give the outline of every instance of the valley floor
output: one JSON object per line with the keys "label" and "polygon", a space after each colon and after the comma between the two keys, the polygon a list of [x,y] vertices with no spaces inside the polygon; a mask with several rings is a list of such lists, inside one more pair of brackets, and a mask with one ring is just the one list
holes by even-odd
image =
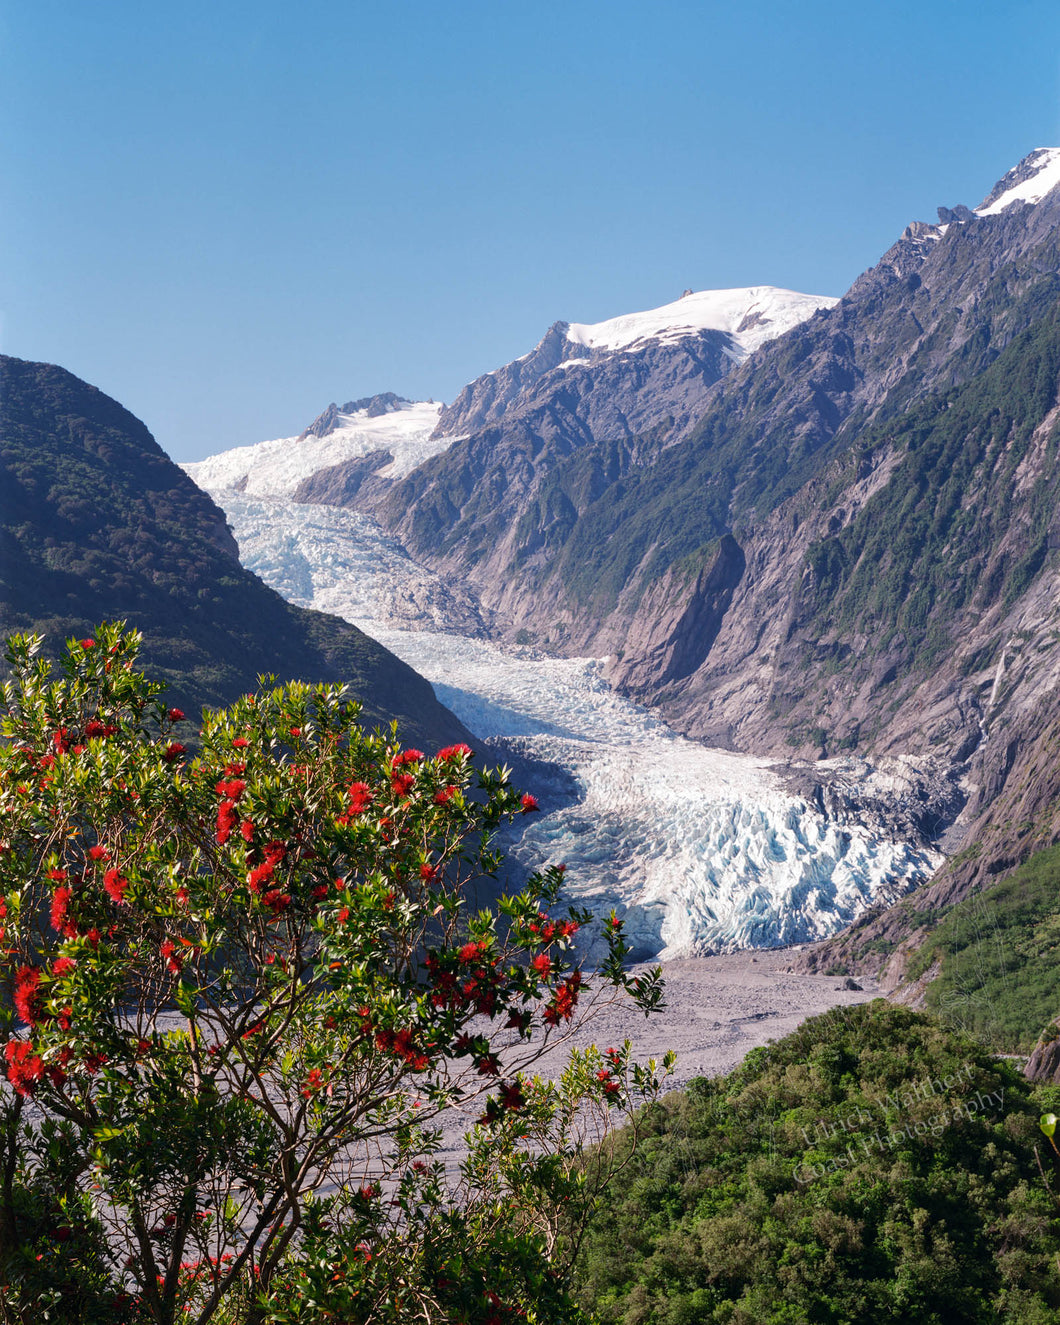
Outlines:
{"label": "valley floor", "polygon": [[[594,1043],[602,1049],[630,1039],[637,1062],[662,1058],[670,1049],[678,1055],[675,1070],[667,1084],[670,1089],[684,1088],[694,1077],[722,1075],[737,1067],[749,1051],[790,1034],[806,1019],[838,1006],[851,1006],[881,996],[875,983],[861,980],[862,990],[844,988],[844,978],[798,974],[791,971],[794,948],[737,952],[708,957],[679,959],[662,963],[666,990],[664,1011],[647,1018],[626,1003],[600,1010],[567,1044],[583,1048]],[[445,1121],[442,1156],[452,1170],[464,1152],[462,1133],[481,1112],[481,1100],[467,1105],[466,1114],[456,1110]],[[549,1077],[560,1072],[567,1049],[558,1046],[543,1057],[536,1070]]]}

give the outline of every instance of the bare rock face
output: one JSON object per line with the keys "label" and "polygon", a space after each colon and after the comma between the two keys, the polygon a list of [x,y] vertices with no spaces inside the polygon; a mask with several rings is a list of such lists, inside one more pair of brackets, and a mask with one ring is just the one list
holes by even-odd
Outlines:
{"label": "bare rock face", "polygon": [[634,697],[692,675],[705,661],[716,639],[746,566],[744,553],[734,538],[726,533],[701,567],[673,567],[660,579],[652,583],[640,603],[626,637],[630,662],[625,661],[626,651],[614,659],[607,678],[618,689]]}
{"label": "bare rock face", "polygon": [[297,503],[342,506],[351,506],[365,484],[378,470],[393,462],[393,454],[386,450],[377,450],[366,455],[354,458],[316,471],[300,482],[291,495],[291,500]]}
{"label": "bare rock face", "polygon": [[1041,1083],[1060,1084],[1060,1023],[1055,1023],[1045,1032],[1034,1049],[1024,1069],[1024,1076],[1029,1080]]}
{"label": "bare rock face", "polygon": [[437,436],[458,436],[476,432],[499,420],[508,408],[526,391],[565,360],[576,356],[581,349],[567,339],[568,322],[557,322],[549,330],[532,352],[492,372],[483,375],[463,388],[454,401],[442,409],[436,431]]}

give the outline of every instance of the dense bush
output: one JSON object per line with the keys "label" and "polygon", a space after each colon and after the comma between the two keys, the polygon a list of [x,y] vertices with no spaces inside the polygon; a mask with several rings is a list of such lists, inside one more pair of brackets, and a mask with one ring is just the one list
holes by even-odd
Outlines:
{"label": "dense bush", "polygon": [[614,1325],[804,1325],[982,1325],[1006,1322],[1046,1325],[1060,1312],[1060,1211],[1042,1182],[1035,1158],[1038,1113],[1055,1103],[1055,1089],[1035,1100],[1021,1076],[972,1040],[945,1030],[929,1017],[879,1001],[815,1017],[781,1042],[752,1052],[738,1070],[723,1078],[699,1081],[646,1110],[633,1163],[593,1227],[580,1268],[581,1297]]}
{"label": "dense bush", "polygon": [[[570,945],[585,912],[554,915],[562,871],[554,867],[488,913],[468,908],[468,881],[497,868],[493,831],[536,803],[511,789],[505,771],[478,772],[464,744],[428,755],[358,727],[358,708],[340,687],[267,687],[205,718],[195,737],[135,666],[138,637],[102,626],[93,637],[71,643],[59,676],[24,637],[12,640],[0,767],[0,1031],[0,1321],[227,1323],[450,1320],[479,1325],[580,1320],[567,1291],[566,1263],[596,1192],[575,1163],[586,1140],[607,1134],[611,1117],[658,1090],[653,1068],[632,1064],[629,1047],[571,1053],[562,1076],[551,1083],[529,1074],[544,1047],[562,1039],[593,1005],[627,994],[646,1011],[659,1003],[658,976],[627,977],[620,922],[606,924],[610,952],[599,979],[588,979]],[[453,1105],[476,1114],[459,1174],[439,1159],[437,1121]]]}
{"label": "dense bush", "polygon": [[916,951],[908,973],[913,978],[938,964],[938,973],[926,989],[926,1005],[950,1025],[970,1032],[1001,1052],[1029,1052],[1044,1027],[1060,1010],[1057,970],[1060,957],[1060,847],[1051,847],[1032,856],[1009,877],[993,883],[945,910]]}

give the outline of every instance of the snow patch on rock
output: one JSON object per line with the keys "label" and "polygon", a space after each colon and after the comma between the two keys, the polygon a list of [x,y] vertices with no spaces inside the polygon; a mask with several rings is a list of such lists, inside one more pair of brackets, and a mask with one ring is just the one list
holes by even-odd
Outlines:
{"label": "snow patch on rock", "polygon": [[[975,210],[978,216],[996,215],[1016,203],[1035,204],[1039,202],[1060,183],[1060,148],[1038,148],[1002,179],[992,195],[992,199]],[[1004,189],[998,196],[994,196],[999,188]],[[1012,182],[1009,187],[1005,187],[1011,176]]]}

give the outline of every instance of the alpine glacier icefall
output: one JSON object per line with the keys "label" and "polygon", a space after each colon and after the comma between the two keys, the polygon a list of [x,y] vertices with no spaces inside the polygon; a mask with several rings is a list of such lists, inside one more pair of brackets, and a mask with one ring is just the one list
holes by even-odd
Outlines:
{"label": "alpine glacier icefall", "polygon": [[[557,659],[528,648],[503,650],[486,640],[473,596],[418,564],[371,517],[339,507],[292,502],[297,485],[320,470],[385,448],[394,458],[388,474],[404,474],[454,440],[434,436],[440,405],[409,402],[384,415],[348,414],[323,439],[312,435],[235,448],[184,468],[223,507],[237,537],[242,563],[290,600],[349,619],[427,676],[442,701],[502,759],[506,752],[562,766],[579,788],[575,800],[530,822],[513,850],[528,867],[565,862],[569,893],[598,912],[615,907],[624,914],[639,956],[665,957],[810,941],[834,933],[872,904],[893,898],[930,876],[942,856],[849,817],[839,821],[786,790],[770,761],[704,747],[678,736],[652,714],[612,692],[602,676],[603,659]],[[756,286],[752,291],[705,292],[652,312],[576,329],[588,345],[617,348],[647,335],[678,335],[689,323],[718,326],[744,337],[744,349],[811,314],[806,297]],[[761,322],[734,331],[757,308],[769,317]]]}

